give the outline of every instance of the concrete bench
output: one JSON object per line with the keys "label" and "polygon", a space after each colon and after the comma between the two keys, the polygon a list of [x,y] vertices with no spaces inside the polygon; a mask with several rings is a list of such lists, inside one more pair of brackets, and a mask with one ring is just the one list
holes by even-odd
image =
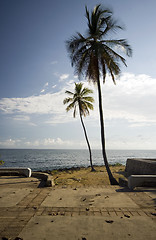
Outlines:
{"label": "concrete bench", "polygon": [[31,169],[30,168],[26,168],[18,167],[17,168],[11,167],[2,167],[4,168],[0,168],[0,172],[5,172],[3,173],[8,172],[18,172],[18,173],[23,175],[27,177],[31,177]]}
{"label": "concrete bench", "polygon": [[144,186],[152,186],[156,187],[156,175],[132,175],[128,177],[128,185],[129,189],[133,190],[135,187]]}

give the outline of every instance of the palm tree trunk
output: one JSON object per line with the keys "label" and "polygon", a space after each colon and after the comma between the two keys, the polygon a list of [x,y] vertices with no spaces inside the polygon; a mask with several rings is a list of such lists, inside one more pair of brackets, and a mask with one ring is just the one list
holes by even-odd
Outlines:
{"label": "palm tree trunk", "polygon": [[101,128],[101,137],[102,147],[102,151],[105,167],[106,165],[106,168],[109,178],[111,185],[118,185],[118,183],[114,177],[113,176],[109,167],[109,165],[107,159],[106,151],[105,146],[105,141],[104,126],[103,111],[102,104],[102,100],[101,89],[99,76],[97,80],[98,89],[99,105],[100,120]]}
{"label": "palm tree trunk", "polygon": [[80,118],[81,122],[84,132],[85,136],[89,151],[90,159],[91,171],[96,171],[93,166],[92,161],[92,157],[91,150],[89,142],[87,135],[87,134],[84,123],[82,117],[81,112],[80,114]]}

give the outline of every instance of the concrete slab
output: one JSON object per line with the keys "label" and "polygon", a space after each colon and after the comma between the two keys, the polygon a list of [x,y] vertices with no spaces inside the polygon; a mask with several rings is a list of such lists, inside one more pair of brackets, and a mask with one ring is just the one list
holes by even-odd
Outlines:
{"label": "concrete slab", "polygon": [[[18,236],[26,240],[30,239],[45,240],[57,239],[60,240],[72,239],[81,240],[101,240],[105,239],[116,240],[116,239],[151,240],[155,239],[156,233],[156,224],[155,192],[151,189],[143,189],[132,191],[117,186],[91,187],[78,187],[80,188],[62,187],[57,186],[50,188],[38,188],[40,180],[33,178],[29,178],[11,177],[9,176],[4,178],[0,177],[0,238],[5,237],[9,239],[14,239]],[[20,199],[22,195],[24,199]]]}
{"label": "concrete slab", "polygon": [[85,206],[100,207],[98,208],[105,207],[130,207],[134,208],[137,207],[136,203],[129,198],[126,194],[127,193],[120,192],[116,192],[114,188],[108,187],[110,188],[92,188],[90,187],[89,189],[85,188],[71,189],[70,188],[66,189],[58,189],[52,190],[49,194],[49,195],[44,201],[41,206],[48,207],[81,207]]}
{"label": "concrete slab", "polygon": [[29,194],[32,189],[30,187],[29,189],[25,188],[20,189],[14,188],[9,188],[11,189],[5,188],[7,189],[2,189],[0,192],[0,207],[11,207],[16,205],[25,197]]}
{"label": "concrete slab", "polygon": [[1,176],[0,179],[0,207],[11,207],[16,205],[32,191],[33,191],[34,187],[36,188],[38,186],[39,182],[40,181],[35,178],[30,178],[14,176]]}
{"label": "concrete slab", "polygon": [[50,239],[67,240],[71,239],[74,240],[84,240],[82,239],[91,240],[101,240],[105,239],[114,240],[122,239],[127,240],[131,239],[136,240],[142,240],[146,239],[151,240],[155,240],[156,232],[156,225],[154,225],[152,220],[147,217],[134,217],[127,219],[128,218],[112,217],[111,218],[105,217],[96,217],[88,216],[68,217],[60,216],[52,217],[46,216],[38,217],[36,216],[32,218],[19,235],[19,236],[25,240],[35,239],[40,240],[52,240]]}

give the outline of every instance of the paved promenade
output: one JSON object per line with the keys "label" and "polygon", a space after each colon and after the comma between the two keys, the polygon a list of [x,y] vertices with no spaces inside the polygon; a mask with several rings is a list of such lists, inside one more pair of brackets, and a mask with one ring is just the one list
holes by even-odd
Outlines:
{"label": "paved promenade", "polygon": [[128,189],[117,186],[90,187],[86,186],[82,187],[58,186],[47,188],[39,188],[40,181],[35,178],[27,178],[15,176],[0,176],[0,239],[14,239],[17,237],[27,240],[33,239],[40,240],[48,240],[52,239],[65,240],[99,240],[108,239],[112,240],[121,239],[153,240],[156,239],[156,188],[138,188],[134,191],[129,191]]}

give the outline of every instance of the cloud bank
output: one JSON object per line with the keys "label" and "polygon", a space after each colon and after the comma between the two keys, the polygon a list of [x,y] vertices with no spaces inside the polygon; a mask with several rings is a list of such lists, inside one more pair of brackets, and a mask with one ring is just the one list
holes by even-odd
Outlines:
{"label": "cloud bank", "polygon": [[[124,73],[121,77],[117,82],[117,85],[113,85],[112,81],[108,76],[106,83],[102,86],[103,98],[103,104],[105,115],[105,120],[120,119],[124,119],[130,123],[131,127],[156,124],[156,113],[155,109],[156,95],[156,80],[146,75],[136,75],[129,73]],[[65,106],[63,104],[63,100],[66,96],[65,94],[65,90],[74,90],[73,80],[67,82],[62,89],[63,90],[53,93],[49,93],[43,94],[36,96],[32,96],[24,98],[4,98],[0,99],[0,109],[1,113],[6,114],[19,114],[15,117],[18,121],[22,119],[21,115],[26,115],[25,120],[29,120],[28,117],[32,114],[41,114],[39,115],[51,114],[51,118],[46,121],[47,124],[56,124],[69,122],[74,119],[72,119],[72,112],[67,114],[65,110]],[[93,88],[94,92],[95,103],[94,108],[96,110],[90,113],[90,118],[87,118],[88,121],[97,121],[98,117],[97,89],[92,85],[85,83],[86,87]],[[62,79],[68,78],[68,74],[62,75]],[[46,82],[46,87],[48,84]]]}

